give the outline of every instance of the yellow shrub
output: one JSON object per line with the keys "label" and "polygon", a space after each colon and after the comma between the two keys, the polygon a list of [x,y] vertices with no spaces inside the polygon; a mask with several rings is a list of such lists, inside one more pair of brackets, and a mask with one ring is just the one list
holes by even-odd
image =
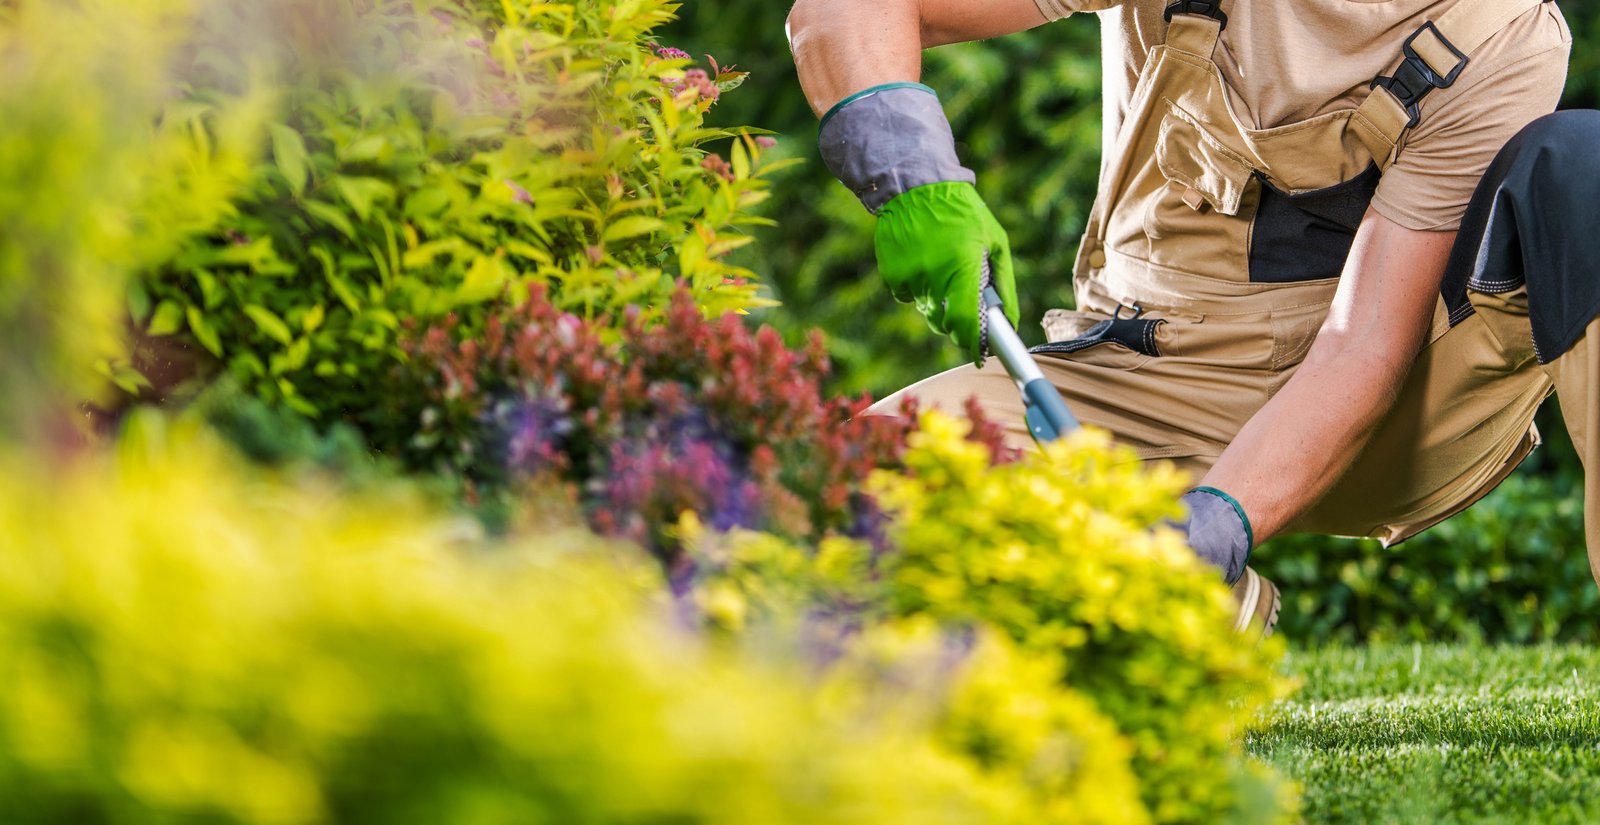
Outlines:
{"label": "yellow shrub", "polygon": [[186,437],[164,447],[159,429],[128,440],[119,458],[54,472],[17,457],[0,465],[0,806],[6,822],[469,823],[1020,823],[1018,794],[936,749],[917,714],[874,717],[847,703],[827,704],[782,664],[751,665],[666,621],[652,570],[580,533],[546,536],[532,549],[487,548],[402,492],[348,501],[325,489],[292,490],[270,479],[237,475],[205,444]]}
{"label": "yellow shrub", "polygon": [[[1259,648],[1243,643],[1231,630],[1233,606],[1226,589],[1162,521],[1173,515],[1186,480],[1170,469],[1147,469],[1100,434],[1084,431],[1014,465],[992,466],[985,446],[964,440],[965,423],[930,412],[905,457],[907,473],[879,473],[873,484],[879,502],[893,517],[887,548],[834,539],[812,552],[766,537],[701,538],[697,546],[705,576],[695,597],[709,622],[732,631],[796,619],[847,639],[852,629],[915,619],[931,620],[949,632],[1007,641],[1000,664],[969,664],[979,681],[969,683],[979,700],[956,699],[949,712],[966,720],[946,722],[944,742],[991,773],[1024,783],[1052,811],[1048,821],[1085,822],[1087,802],[1112,780],[1083,781],[1077,772],[1106,768],[1116,757],[1060,762],[1055,770],[1036,770],[1042,741],[1062,730],[1089,743],[1104,739],[1094,720],[1105,718],[1131,747],[1131,768],[1149,818],[1157,822],[1271,821],[1292,815],[1291,791],[1241,754],[1243,731],[1287,685],[1271,666],[1282,649],[1276,642]],[[1124,813],[1103,821],[1129,821]]]}

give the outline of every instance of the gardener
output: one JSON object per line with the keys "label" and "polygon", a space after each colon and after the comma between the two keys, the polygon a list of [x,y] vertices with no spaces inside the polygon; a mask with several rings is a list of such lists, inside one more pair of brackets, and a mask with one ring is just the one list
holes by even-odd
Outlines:
{"label": "gardener", "polygon": [[1398,542],[1465,509],[1506,477],[1539,441],[1531,418],[1554,388],[1590,477],[1585,508],[1592,566],[1600,573],[1600,330],[1600,112],[1551,113],[1563,89],[1571,36],[1555,3],[1533,0],[799,0],[790,16],[791,43],[805,92],[823,119],[820,148],[828,166],[877,216],[878,265],[896,298],[915,302],[935,329],[951,335],[975,362],[920,382],[876,407],[892,410],[905,394],[950,409],[974,395],[1019,445],[1029,440],[1016,388],[998,364],[987,363],[978,292],[987,271],[1012,314],[1017,305],[1007,236],[976,193],[973,173],[961,166],[935,91],[918,84],[921,48],[1015,32],[1078,11],[1099,11],[1104,32],[1105,139],[1099,189],[1074,270],[1076,310],[1051,310],[1035,360],[1084,422],[1104,428],[1146,460],[1170,459],[1202,481],[1188,496],[1190,543],[1236,587],[1242,627],[1268,631],[1276,617],[1277,589],[1245,566],[1252,546],[1286,531],[1313,531]]}

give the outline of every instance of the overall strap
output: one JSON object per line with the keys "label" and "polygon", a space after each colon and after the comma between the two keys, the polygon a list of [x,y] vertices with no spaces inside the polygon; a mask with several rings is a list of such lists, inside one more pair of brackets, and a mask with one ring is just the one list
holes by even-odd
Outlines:
{"label": "overall strap", "polygon": [[1551,0],[1460,0],[1438,20],[1425,22],[1402,44],[1402,62],[1392,75],[1377,77],[1372,84],[1373,91],[1359,107],[1351,122],[1382,170],[1394,162],[1398,146],[1405,133],[1419,123],[1421,100],[1434,90],[1452,86],[1471,62],[1470,56],[1490,39],[1533,7]]}
{"label": "overall strap", "polygon": [[1178,50],[1202,56],[1209,59],[1214,53],[1221,31],[1227,27],[1228,18],[1221,8],[1223,0],[1176,0],[1165,7],[1164,18],[1169,24],[1166,44]]}

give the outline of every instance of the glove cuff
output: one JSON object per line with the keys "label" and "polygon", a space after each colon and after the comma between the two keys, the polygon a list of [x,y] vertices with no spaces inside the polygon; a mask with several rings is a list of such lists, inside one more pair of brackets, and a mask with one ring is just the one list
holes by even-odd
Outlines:
{"label": "glove cuff", "polygon": [[917,186],[943,182],[975,183],[975,174],[961,165],[956,153],[952,131],[933,90],[920,84],[897,83],[873,87],[846,98],[824,115],[819,134],[820,153],[829,170],[855,194],[869,211],[876,214],[889,200]]}
{"label": "glove cuff", "polygon": [[1180,500],[1188,509],[1189,516],[1186,526],[1190,546],[1201,558],[1221,570],[1227,583],[1231,585],[1241,577],[1248,562],[1253,548],[1253,529],[1243,508],[1235,498],[1213,487],[1198,487],[1185,494]]}

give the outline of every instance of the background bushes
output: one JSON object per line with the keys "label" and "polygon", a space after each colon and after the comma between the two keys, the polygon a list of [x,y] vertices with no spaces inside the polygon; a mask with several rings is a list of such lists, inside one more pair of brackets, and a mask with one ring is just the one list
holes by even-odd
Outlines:
{"label": "background bushes", "polygon": [[[1308,642],[1391,637],[1508,640],[1555,638],[1595,639],[1590,616],[1600,595],[1589,575],[1583,543],[1579,467],[1552,403],[1538,417],[1547,444],[1498,491],[1453,522],[1384,552],[1376,543],[1307,536],[1274,540],[1255,554],[1257,568],[1284,587],[1287,600],[1280,625],[1287,637]],[[719,113],[779,130],[783,154],[808,159],[804,168],[781,175],[772,200],[783,223],[758,232],[760,261],[782,306],[758,313],[792,338],[813,326],[826,330],[839,386],[882,395],[959,362],[959,353],[928,330],[916,312],[895,303],[881,286],[872,254],[872,220],[815,158],[816,123],[801,93],[783,37],[784,6],[689,4],[669,28],[675,41],[696,54],[708,52],[741,64],[768,93],[730,101]],[[1024,318],[1038,318],[1046,308],[1070,305],[1070,266],[1094,190],[1100,147],[1098,22],[1084,14],[1015,36],[931,50],[924,55],[925,81],[940,91],[965,163],[976,170],[980,190],[1012,237]],[[1600,7],[1570,0],[1560,4],[1576,35],[1565,107],[1600,107]],[[1036,325],[1024,322],[1022,334],[1031,341],[1042,341]]]}
{"label": "background bushes", "polygon": [[[253,76],[270,77],[275,103],[259,146],[266,151],[235,198],[182,247],[142,273],[131,295],[132,320],[145,339],[177,338],[192,363],[184,374],[209,373],[213,361],[256,395],[321,420],[362,419],[378,383],[400,359],[398,333],[402,320],[427,321],[452,313],[468,328],[481,329],[485,306],[505,294],[520,297],[529,283],[544,283],[559,306],[589,317],[632,303],[651,314],[680,280],[691,286],[697,303],[713,314],[761,305],[747,271],[724,262],[723,255],[750,240],[729,230],[756,221],[747,210],[762,198],[757,140],[733,140],[724,159],[699,147],[733,133],[702,128],[702,115],[739,76],[726,73],[687,83],[689,61],[658,55],[644,35],[669,17],[667,0],[634,3],[532,4],[271,0],[260,3],[211,4],[195,28],[186,94],[166,107],[165,120],[184,118],[200,142],[213,138],[215,123],[193,113]],[[154,346],[142,351],[145,372],[159,372]]]}

